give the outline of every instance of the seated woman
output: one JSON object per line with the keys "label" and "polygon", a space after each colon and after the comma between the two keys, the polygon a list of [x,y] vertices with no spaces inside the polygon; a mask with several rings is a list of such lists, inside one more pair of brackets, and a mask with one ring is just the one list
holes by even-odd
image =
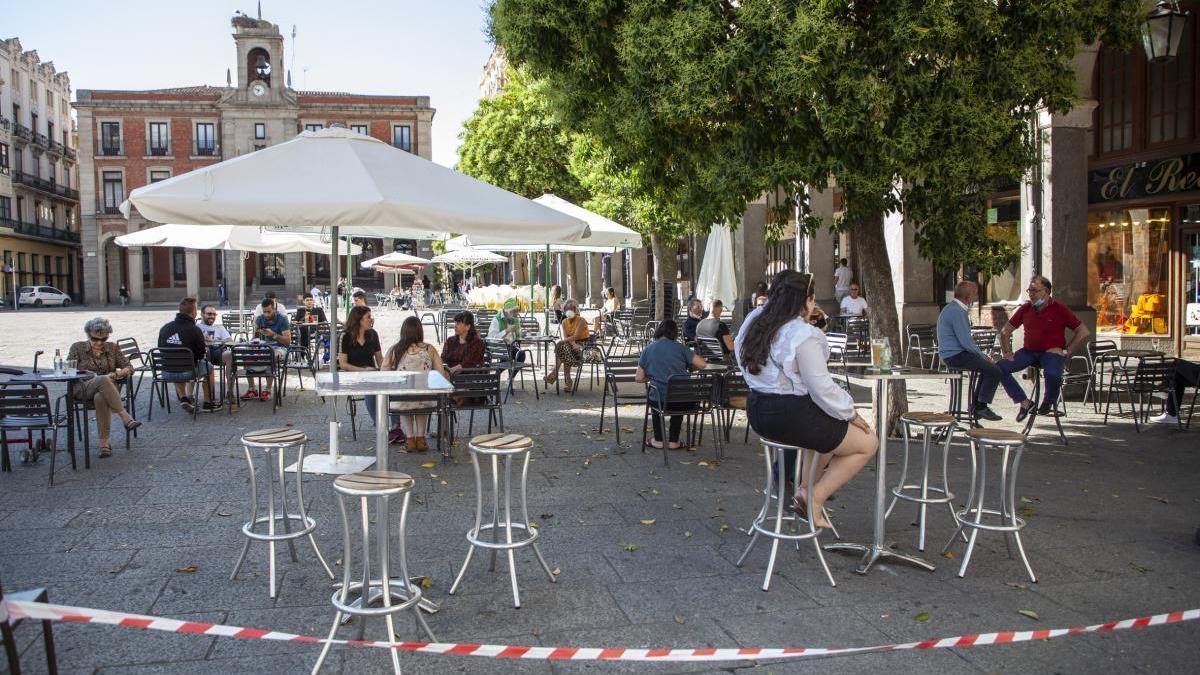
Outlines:
{"label": "seated woman", "polygon": [[564,304],[564,317],[560,325],[561,338],[555,345],[556,363],[553,370],[545,376],[544,380],[548,386],[556,382],[559,369],[563,370],[564,387],[569,391],[572,387],[572,370],[580,365],[584,344],[590,337],[586,320],[579,316],[576,301],[568,299]]}
{"label": "seated woman", "polygon": [[561,286],[557,285],[553,285],[550,289],[549,294],[549,306],[554,314],[556,323],[561,322],[563,315],[563,304],[565,300]]}
{"label": "seated woman", "polygon": [[[444,367],[439,354],[433,346],[423,341],[423,329],[419,318],[409,316],[402,324],[399,341],[390,348],[384,360],[384,370],[421,371],[435,370],[449,377],[449,373]],[[399,424],[406,437],[406,446],[411,451],[421,452],[427,449],[425,438],[429,418],[428,414],[403,414],[404,410],[429,408],[430,403],[422,401],[399,401],[391,405],[402,411],[399,417]]]}
{"label": "seated woman", "polygon": [[603,291],[604,300],[598,316],[594,319],[593,330],[598,333],[602,331],[601,327],[604,322],[610,322],[615,320],[615,313],[620,307],[620,301],[615,292],[615,288],[609,287]]}
{"label": "seated woman", "polygon": [[109,438],[111,415],[116,413],[127,430],[135,429],[142,424],[133,418],[125,409],[118,388],[118,382],[132,375],[134,370],[129,361],[114,343],[108,341],[113,328],[107,319],[98,317],[87,321],[84,327],[88,340],[74,343],[69,349],[67,358],[76,360],[78,369],[94,372],[97,376],[82,383],[78,395],[80,400],[93,403],[96,413],[99,443],[99,457],[106,458],[113,454]]}
{"label": "seated woman", "polygon": [[[367,371],[378,370],[382,362],[381,344],[377,333],[373,328],[373,316],[369,307],[363,306],[354,306],[350,311],[341,337],[338,355],[338,368],[344,371]],[[372,421],[377,423],[376,416],[376,397],[369,395],[364,397],[364,404]]]}
{"label": "seated woman", "polygon": [[474,315],[469,311],[464,310],[457,313],[454,317],[454,334],[448,337],[444,343],[441,354],[441,360],[452,376],[464,368],[477,368],[485,365],[485,343],[476,330]]}
{"label": "seated woman", "polygon": [[827,369],[828,346],[823,332],[809,322],[811,311],[811,275],[791,271],[779,274],[770,289],[767,304],[747,319],[735,342],[735,352],[749,390],[747,412],[751,427],[763,438],[820,452],[816,470],[819,477],[810,496],[802,482],[796,485],[793,509],[812,518],[817,526],[829,526],[822,509],[828,497],[852,478],[874,455],[879,443],[870,426],[856,411],[851,396],[834,382]]}
{"label": "seated woman", "polygon": [[[672,376],[687,373],[689,368],[702,369],[708,364],[691,349],[678,342],[679,330],[675,321],[668,319],[658,324],[653,341],[642,350],[635,376],[637,382],[649,383],[646,397],[660,404],[666,396],[667,380]],[[657,413],[652,413],[654,436],[651,446],[662,449],[664,440],[672,450],[680,447],[679,437],[682,420],[682,415],[670,415],[669,428],[669,438],[664,439],[662,417]]]}

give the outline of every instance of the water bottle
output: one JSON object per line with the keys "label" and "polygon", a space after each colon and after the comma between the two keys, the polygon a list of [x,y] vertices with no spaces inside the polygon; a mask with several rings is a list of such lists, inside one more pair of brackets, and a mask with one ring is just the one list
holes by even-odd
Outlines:
{"label": "water bottle", "polygon": [[890,373],[892,369],[892,356],[890,348],[890,340],[885,339],[880,350],[880,359],[879,370],[883,373]]}
{"label": "water bottle", "polygon": [[53,368],[56,375],[63,374],[64,364],[60,349],[57,348],[53,359]]}

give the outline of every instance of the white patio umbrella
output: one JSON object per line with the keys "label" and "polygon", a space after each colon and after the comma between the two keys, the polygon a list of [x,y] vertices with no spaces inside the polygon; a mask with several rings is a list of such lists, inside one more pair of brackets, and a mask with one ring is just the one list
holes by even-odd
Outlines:
{"label": "white patio umbrella", "polygon": [[448,265],[454,267],[471,270],[481,265],[507,261],[506,257],[489,251],[472,248],[466,248],[449,252],[433,257],[430,262]]}
{"label": "white patio umbrella", "polygon": [[732,303],[738,298],[731,237],[728,227],[722,224],[712,225],[708,235],[704,258],[696,283],[695,296],[707,305],[714,299],[719,299],[728,306],[733,307]]}
{"label": "white patio umbrella", "polygon": [[364,261],[359,265],[363,269],[372,269],[376,271],[387,272],[399,270],[407,270],[413,265],[428,265],[431,260],[403,253],[398,251]]}
{"label": "white patio umbrella", "polygon": [[[307,252],[327,255],[331,253],[330,247],[319,236],[310,234],[265,231],[261,228],[226,225],[211,226],[166,224],[115,237],[114,242],[122,247],[145,246],[265,253]],[[239,263],[239,309],[244,313],[245,266]],[[338,255],[359,255],[362,247],[342,241],[338,248]]]}
{"label": "white patio umbrella", "polygon": [[[504,232],[513,242],[577,241],[589,236],[587,223],[514,194],[440,166],[378,140],[340,127],[304,133],[289,141],[133,190],[121,209],[127,218],[133,206],[148,220],[206,225],[228,224],[265,226],[296,231],[330,229],[333,241],[341,234],[433,239],[448,231],[471,235]],[[329,471],[357,470],[338,462],[336,408],[331,396]],[[335,356],[338,345],[336,302],[332,313],[331,350]],[[332,379],[337,383],[336,357],[329,362]],[[336,288],[337,266],[331,266],[331,288]]]}

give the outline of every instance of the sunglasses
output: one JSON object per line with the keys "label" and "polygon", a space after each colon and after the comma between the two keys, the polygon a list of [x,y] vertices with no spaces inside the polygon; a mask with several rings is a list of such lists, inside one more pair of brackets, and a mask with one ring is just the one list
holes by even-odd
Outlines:
{"label": "sunglasses", "polygon": [[103,342],[107,341],[107,336],[89,336],[89,342]]}

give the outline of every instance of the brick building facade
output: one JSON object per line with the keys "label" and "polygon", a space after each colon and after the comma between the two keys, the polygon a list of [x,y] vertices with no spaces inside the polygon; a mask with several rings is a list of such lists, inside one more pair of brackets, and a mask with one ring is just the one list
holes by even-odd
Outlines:
{"label": "brick building facade", "polygon": [[[283,37],[274,23],[239,15],[232,19],[237,68],[228,72],[226,86],[197,86],[138,91],[79,89],[77,102],[79,133],[84,274],[88,304],[117,303],[119,286],[126,285],[133,303],[175,301],[184,294],[215,299],[217,282],[227,278],[231,297],[237,276],[237,254],[168,248],[122,249],[111,241],[118,235],[156,225],[135,214],[127,221],[117,208],[132,189],[288,140],[306,130],[339,125],[379,139],[431,160],[431,124],[434,113],[427,96],[379,95],[294,90],[283,72]],[[283,299],[303,293],[313,283],[327,283],[328,256],[297,254],[250,254],[246,260],[247,298],[271,288]],[[364,240],[364,258],[398,248],[427,253],[427,243]]]}

